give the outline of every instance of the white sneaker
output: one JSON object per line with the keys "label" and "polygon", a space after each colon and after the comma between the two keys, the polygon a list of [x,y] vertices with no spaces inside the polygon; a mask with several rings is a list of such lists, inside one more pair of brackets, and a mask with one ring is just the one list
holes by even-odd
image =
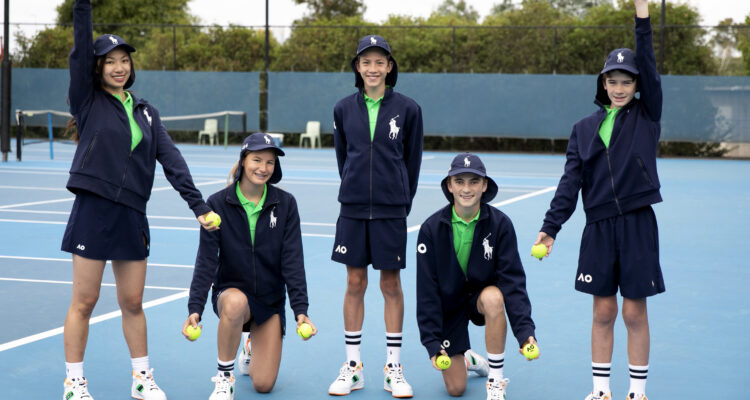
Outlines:
{"label": "white sneaker", "polygon": [[242,347],[238,360],[237,367],[238,365],[238,370],[241,375],[249,375],[249,367],[251,359],[251,340],[248,335],[247,339]]}
{"label": "white sneaker", "polygon": [[505,390],[509,381],[507,378],[499,379],[489,378],[486,384],[487,392],[487,400],[506,400],[506,394]]}
{"label": "white sneaker", "polygon": [[488,376],[490,367],[486,359],[477,353],[470,349],[464,353],[465,360],[467,367],[467,372],[474,371],[478,375],[484,377]]}
{"label": "white sneaker", "polygon": [[643,393],[636,393],[630,392],[626,398],[626,400],[648,400],[645,394]]}
{"label": "white sneaker", "polygon": [[87,389],[87,382],[85,378],[80,378],[68,379],[66,378],[64,382],[64,387],[63,400],[79,400],[83,399],[88,400],[93,400],[93,397],[89,393]]}
{"label": "white sneaker", "polygon": [[361,389],[364,387],[363,373],[363,364],[351,360],[343,365],[337,378],[329,387],[329,395],[348,395],[351,391]]}
{"label": "white sneaker", "polygon": [[133,380],[131,388],[131,398],[143,400],[166,400],[167,398],[165,394],[158,386],[155,382],[153,376],[153,368],[148,371],[132,372]]}
{"label": "white sneaker", "polygon": [[611,392],[606,393],[602,391],[599,391],[597,395],[593,392],[588,395],[585,399],[586,400],[612,400],[612,396]]}
{"label": "white sneaker", "polygon": [[233,400],[234,396],[235,378],[234,374],[230,372],[218,372],[218,374],[210,379],[212,380],[210,381],[215,382],[215,388],[211,394],[208,400]]}
{"label": "white sneaker", "polygon": [[384,389],[392,393],[392,396],[398,398],[409,398],[413,396],[413,388],[407,383],[403,374],[402,366],[399,364],[394,365],[392,364],[387,364],[384,368]]}

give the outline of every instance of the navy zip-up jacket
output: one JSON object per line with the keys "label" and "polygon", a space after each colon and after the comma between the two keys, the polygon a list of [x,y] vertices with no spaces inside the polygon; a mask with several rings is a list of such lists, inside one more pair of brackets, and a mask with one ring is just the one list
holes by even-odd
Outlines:
{"label": "navy zip-up jacket", "polygon": [[415,101],[387,87],[380,106],[374,136],[371,142],[369,127],[369,117],[362,90],[340,100],[334,107],[334,142],[341,182],[338,199],[341,204],[340,216],[360,219],[405,218],[409,213],[417,190],[423,143],[423,126],[421,108]]}
{"label": "navy zip-up jacket", "polygon": [[267,185],[266,199],[257,221],[254,246],[251,240],[247,215],[236,194],[235,183],[209,197],[208,205],[222,217],[221,229],[211,232],[201,229],[199,246],[189,295],[188,312],[202,315],[209,290],[219,291],[229,288],[236,288],[269,307],[282,309],[288,291],[290,305],[296,316],[300,314],[307,315],[308,301],[299,215],[296,200],[291,194],[272,185]]}
{"label": "navy zip-up jacket", "polygon": [[480,206],[480,215],[475,228],[465,276],[455,253],[450,204],[430,216],[421,226],[417,243],[417,317],[421,341],[431,358],[440,351],[444,329],[462,316],[472,297],[491,285],[497,286],[503,294],[505,307],[512,330],[520,346],[531,336],[535,336],[535,325],[531,317],[531,306],[526,289],[526,278],[518,251],[515,231],[511,221],[503,212],[485,203]]}
{"label": "navy zip-up jacket", "polygon": [[637,83],[641,98],[635,98],[617,113],[608,150],[599,135],[599,128],[606,115],[602,99],[595,101],[600,109],[575,124],[567,147],[565,170],[540,230],[554,238],[575,209],[580,189],[588,224],[662,201],[656,165],[662,107],[662,92],[660,76],[657,72],[652,41],[650,18],[639,18],[635,17],[636,47],[636,62],[639,72]]}
{"label": "navy zip-up jacket", "polygon": [[96,61],[93,43],[91,5],[88,0],[78,0],[74,7],[74,46],[69,58],[70,80],[69,95],[70,111],[76,121],[79,140],[70,170],[70,177],[66,186],[73,193],[84,190],[135,209],[145,214],[147,202],[150,196],[154,181],[156,161],[160,162],[171,185],[177,190],[197,217],[210,211],[194,184],[186,163],[161,123],[158,111],[144,100],[133,96],[133,115],[144,136],[140,142],[131,152],[131,132],[128,117],[122,102],[95,84],[94,70]]}

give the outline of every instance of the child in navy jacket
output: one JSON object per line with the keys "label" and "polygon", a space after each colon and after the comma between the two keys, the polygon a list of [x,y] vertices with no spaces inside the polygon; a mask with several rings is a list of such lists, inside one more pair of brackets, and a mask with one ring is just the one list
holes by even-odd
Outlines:
{"label": "child in navy jacket", "polygon": [[451,358],[451,366],[442,373],[448,393],[452,396],[462,396],[467,380],[467,369],[472,370],[473,360],[480,356],[470,350],[468,327],[469,321],[485,328],[485,333],[489,370],[476,370],[481,375],[490,374],[486,385],[488,399],[504,399],[508,381],[503,375],[506,333],[506,312],[520,349],[528,343],[536,344],[534,323],[531,318],[531,306],[525,286],[525,273],[518,253],[515,231],[511,221],[503,212],[488,204],[498,192],[498,186],[486,173],[485,166],[476,155],[466,153],[455,156],[447,177],[440,183],[449,204],[431,216],[421,225],[417,243],[417,316],[421,339],[436,370],[436,358],[442,354]]}
{"label": "child in navy jacket", "polygon": [[345,395],[364,386],[360,348],[364,315],[364,296],[367,286],[367,267],[370,263],[380,273],[380,286],[385,302],[385,318],[387,351],[384,372],[384,389],[391,392],[394,397],[412,397],[412,387],[405,380],[400,362],[404,303],[399,270],[405,268],[406,236],[406,219],[416,193],[421,161],[423,132],[421,108],[411,99],[393,90],[397,80],[397,64],[385,39],[376,35],[368,35],[361,39],[351,66],[354,73],[357,92],[340,100],[334,107],[334,142],[341,182],[338,198],[341,205],[332,254],[332,260],[347,265],[347,287],[343,306],[346,350],[346,360],[339,375],[329,388],[329,395]]}
{"label": "child in navy jacket", "polygon": [[617,49],[611,52],[597,81],[596,103],[600,109],[575,124],[569,142],[565,169],[535,244],[544,243],[550,254],[556,235],[575,209],[579,190],[582,194],[586,217],[575,283],[576,290],[594,295],[592,338],[592,366],[594,387],[587,400],[611,400],[609,382],[613,342],[613,329],[618,309],[616,295],[618,287],[623,297],[622,314],[628,333],[630,384],[628,399],[644,400],[650,343],[646,297],[664,292],[665,288],[659,261],[658,232],[656,220],[651,205],[661,201],[656,165],[662,106],[662,89],[655,62],[647,0],[635,0],[635,16],[636,53],[628,49]]}
{"label": "child in navy jacket", "polygon": [[219,317],[218,336],[218,375],[212,378],[216,385],[210,400],[232,400],[235,381],[233,372],[235,356],[243,331],[251,332],[254,348],[249,368],[255,390],[262,393],[270,392],[275,383],[279,369],[285,323],[285,301],[287,292],[297,325],[310,323],[313,336],[318,332],[307,316],[308,302],[299,216],[296,200],[291,194],[274,186],[282,177],[279,157],[285,153],[276,146],[270,135],[256,132],[244,140],[232,184],[209,197],[208,204],[223,217],[219,231],[201,231],[199,247],[188,302],[189,315],[183,326],[183,333],[189,340],[188,326],[198,327],[210,288],[212,292],[213,309]]}
{"label": "child in navy jacket", "polygon": [[64,338],[66,373],[63,397],[68,400],[91,399],[83,373],[83,358],[87,341],[90,317],[96,304],[106,261],[111,260],[117,287],[117,299],[122,312],[123,330],[131,355],[132,373],[131,396],[137,399],[163,400],[167,397],[154,381],[148,358],[146,323],[142,302],[150,237],[145,208],[153,186],[156,162],[160,163],[169,182],[179,192],[201,224],[207,229],[212,229],[203,216],[211,211],[194,185],[186,163],[166,132],[156,108],[126,90],[135,82],[135,75],[131,54],[136,50],[117,35],[105,34],[93,41],[92,8],[89,0],[77,0],[74,6],[74,45],[69,62],[70,76],[69,101],[77,145],[66,187],[76,195],[62,243],[62,250],[73,254],[73,292],[65,323]]}

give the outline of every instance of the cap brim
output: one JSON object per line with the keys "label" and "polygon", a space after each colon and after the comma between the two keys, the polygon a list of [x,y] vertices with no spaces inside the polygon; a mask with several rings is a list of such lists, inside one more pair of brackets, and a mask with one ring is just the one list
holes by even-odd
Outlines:
{"label": "cap brim", "polygon": [[629,65],[619,64],[611,64],[613,65],[605,66],[603,69],[600,73],[600,75],[614,70],[622,70],[627,71],[635,75],[639,75],[639,72],[637,68],[633,68],[633,67]]}
{"label": "cap brim", "polygon": [[102,56],[107,54],[116,48],[121,47],[127,52],[130,53],[136,52],[136,49],[132,46],[128,44],[124,43],[126,44],[111,44],[113,45],[107,47],[103,50],[95,53],[96,56]]}
{"label": "cap brim", "polygon": [[260,151],[268,149],[273,149],[279,157],[280,156],[285,156],[285,155],[284,151],[277,147],[273,145],[261,144],[253,146],[251,146],[247,147],[242,150],[243,152],[252,151]]}
{"label": "cap brim", "polygon": [[486,174],[476,169],[468,168],[460,168],[453,170],[449,171],[448,176],[454,176],[463,173],[471,173],[482,177],[486,177]]}

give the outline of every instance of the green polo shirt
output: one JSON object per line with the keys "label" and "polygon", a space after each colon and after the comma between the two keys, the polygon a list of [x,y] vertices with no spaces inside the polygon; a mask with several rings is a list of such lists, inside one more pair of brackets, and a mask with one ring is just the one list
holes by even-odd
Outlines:
{"label": "green polo shirt", "polygon": [[263,194],[257,205],[254,204],[247,199],[242,193],[239,182],[236,183],[236,194],[241,204],[247,215],[252,243],[254,245],[255,230],[258,218],[266,199],[267,191],[267,187],[265,184]]}
{"label": "green polo shirt", "polygon": [[141,129],[135,121],[133,115],[133,100],[130,93],[128,91],[124,91],[125,97],[124,101],[121,96],[117,95],[112,95],[122,102],[128,117],[131,133],[131,151],[137,146],[143,137]]}
{"label": "green polo shirt", "polygon": [[613,129],[615,118],[620,109],[621,108],[613,108],[610,106],[605,106],[607,113],[606,117],[600,125],[599,134],[605,145],[608,149]]}
{"label": "green polo shirt", "polygon": [[368,112],[370,133],[372,142],[374,139],[374,134],[378,115],[380,106],[382,102],[383,96],[375,101],[366,94],[364,94],[365,101]]}
{"label": "green polo shirt", "polygon": [[479,217],[480,212],[478,211],[474,218],[468,222],[465,221],[457,215],[453,206],[452,209],[452,219],[451,219],[453,231],[454,243],[454,247],[458,261],[465,275],[466,274],[468,261],[472,244],[474,231]]}

